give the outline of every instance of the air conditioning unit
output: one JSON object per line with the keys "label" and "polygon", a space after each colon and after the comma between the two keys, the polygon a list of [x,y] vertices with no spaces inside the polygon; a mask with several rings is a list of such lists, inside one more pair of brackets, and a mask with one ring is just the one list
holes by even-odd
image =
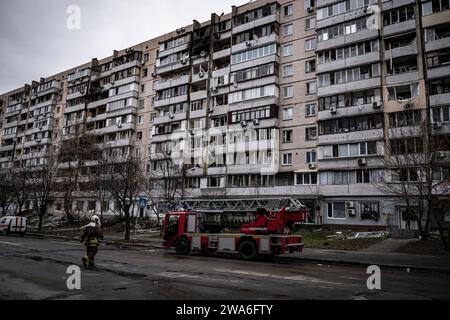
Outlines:
{"label": "air conditioning unit", "polygon": [[308,13],[312,13],[314,10],[314,8],[312,7],[307,7],[307,11]]}
{"label": "air conditioning unit", "polygon": [[214,93],[217,92],[217,87],[214,86],[210,88],[212,90],[210,91]]}
{"label": "air conditioning unit", "polygon": [[436,129],[441,129],[443,125],[442,124],[441,122],[437,122],[433,123],[433,128]]}
{"label": "air conditioning unit", "polygon": [[365,158],[362,158],[358,159],[358,165],[360,166],[364,166],[368,163],[367,162]]}
{"label": "air conditioning unit", "polygon": [[309,163],[308,165],[309,169],[312,169],[310,170],[316,169],[316,164],[314,163]]}
{"label": "air conditioning unit", "polygon": [[346,209],[354,209],[355,207],[355,202],[353,201],[346,201],[345,205]]}
{"label": "air conditioning unit", "polygon": [[335,107],[330,107],[330,112],[333,114],[337,113],[337,108]]}
{"label": "air conditioning unit", "polygon": [[259,119],[254,119],[253,121],[254,125],[259,125],[260,121]]}
{"label": "air conditioning unit", "polygon": [[382,106],[382,101],[376,101],[374,102],[373,103],[373,108],[376,109],[380,109]]}
{"label": "air conditioning unit", "polygon": [[174,118],[174,115],[171,111],[169,114],[169,118],[172,119]]}
{"label": "air conditioning unit", "polygon": [[348,216],[350,216],[354,217],[356,214],[356,210],[354,209],[347,209],[346,212]]}
{"label": "air conditioning unit", "polygon": [[246,127],[247,125],[247,121],[243,120],[244,121],[240,121],[242,122],[240,123],[242,127]]}
{"label": "air conditioning unit", "polygon": [[246,41],[246,46],[248,47],[252,46],[252,42],[250,41]]}
{"label": "air conditioning unit", "polygon": [[187,61],[184,57],[181,61],[181,64],[185,65],[187,62]]}
{"label": "air conditioning unit", "polygon": [[212,113],[213,111],[213,107],[208,107],[207,110],[208,113]]}

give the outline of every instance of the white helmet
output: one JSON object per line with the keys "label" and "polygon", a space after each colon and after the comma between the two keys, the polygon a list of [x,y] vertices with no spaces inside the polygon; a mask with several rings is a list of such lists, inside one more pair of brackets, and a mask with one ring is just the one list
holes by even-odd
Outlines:
{"label": "white helmet", "polygon": [[92,221],[90,222],[94,222],[98,224],[100,221],[99,217],[97,215],[93,215],[90,220]]}

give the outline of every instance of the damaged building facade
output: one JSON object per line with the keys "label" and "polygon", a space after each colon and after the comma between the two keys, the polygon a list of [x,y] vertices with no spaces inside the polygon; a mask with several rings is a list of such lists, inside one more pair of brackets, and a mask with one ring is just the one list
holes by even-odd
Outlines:
{"label": "damaged building facade", "polygon": [[[188,200],[211,199],[262,199],[295,198],[308,205],[310,209],[309,223],[372,226],[394,226],[405,228],[407,211],[399,198],[386,188],[388,145],[399,139],[396,134],[401,128],[419,126],[421,119],[429,118],[433,134],[450,135],[450,19],[449,0],[425,1],[397,0],[287,0],[271,1],[257,0],[220,15],[212,14],[210,22],[197,22],[124,50],[114,52],[112,56],[91,62],[23,86],[0,96],[0,169],[31,167],[41,164],[49,149],[82,132],[93,134],[98,144],[119,154],[132,154],[143,159],[149,174],[158,173],[167,160],[184,159],[184,178],[183,197]],[[434,176],[436,181],[449,181],[449,144],[442,149],[443,167]],[[79,197],[73,203],[80,210],[96,211],[101,204],[96,199]],[[406,152],[415,153],[415,135],[404,137]],[[48,211],[62,213],[62,202],[56,198]],[[398,173],[398,181],[412,179],[414,172]],[[444,198],[435,210],[449,210]]]}

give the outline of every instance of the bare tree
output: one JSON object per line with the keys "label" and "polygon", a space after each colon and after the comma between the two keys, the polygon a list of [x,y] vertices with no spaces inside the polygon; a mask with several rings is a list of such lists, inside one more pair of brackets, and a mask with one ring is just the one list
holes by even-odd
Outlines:
{"label": "bare tree", "polygon": [[[417,223],[419,233],[423,240],[428,240],[433,213],[433,205],[439,202],[439,197],[450,194],[448,185],[443,184],[442,177],[436,175],[445,167],[448,171],[449,163],[448,155],[444,151],[449,150],[449,136],[438,134],[433,130],[428,118],[422,119],[417,112],[411,110],[403,113],[401,121],[397,120],[402,126],[390,129],[390,139],[386,144],[384,163],[389,172],[384,175],[383,188],[404,201],[408,214],[408,218]],[[443,239],[446,250],[450,249],[447,242]],[[443,217],[434,217],[439,220]]]}
{"label": "bare tree", "polygon": [[13,185],[14,185],[13,176],[9,169],[0,170],[0,207],[2,208],[1,215],[3,217],[8,213],[10,206],[14,203],[15,197]]}
{"label": "bare tree", "polygon": [[20,214],[26,202],[30,196],[30,192],[28,186],[27,188],[27,184],[28,176],[27,178],[28,171],[21,168],[14,168],[11,172],[13,183],[11,186],[14,194],[15,213]]}
{"label": "bare tree", "polygon": [[23,170],[27,175],[27,189],[28,187],[34,203],[34,207],[39,217],[38,231],[41,231],[42,227],[43,218],[47,211],[49,204],[54,200],[57,183],[57,179],[59,168],[58,160],[54,149],[50,148],[45,157],[41,158],[41,163],[35,166]]}
{"label": "bare tree", "polygon": [[61,164],[60,177],[59,177],[62,188],[63,208],[69,223],[73,224],[74,220],[73,212],[73,197],[75,192],[80,190],[79,189],[80,178],[82,177],[86,162],[96,160],[99,156],[99,152],[95,142],[95,137],[84,133],[77,136],[62,142],[58,151],[58,159]]}
{"label": "bare tree", "polygon": [[185,196],[185,190],[184,185],[186,177],[186,167],[181,160],[179,161],[174,161],[171,157],[171,152],[164,150],[159,153],[158,160],[154,160],[155,162],[150,168],[143,186],[143,190],[149,199],[151,209],[157,217],[158,225],[160,225],[160,211],[175,210],[176,208]]}
{"label": "bare tree", "polygon": [[97,172],[95,176],[95,184],[110,195],[111,198],[118,204],[120,211],[124,216],[125,224],[125,240],[130,240],[131,220],[134,207],[134,203],[140,194],[143,187],[145,177],[140,158],[134,157],[129,153],[122,155],[116,154],[115,151],[112,151],[102,157],[98,162]]}

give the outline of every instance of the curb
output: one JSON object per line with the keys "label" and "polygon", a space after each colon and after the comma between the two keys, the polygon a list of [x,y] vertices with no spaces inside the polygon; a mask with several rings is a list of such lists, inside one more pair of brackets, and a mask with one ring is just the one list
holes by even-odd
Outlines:
{"label": "curb", "polygon": [[283,257],[285,256],[277,258],[284,261],[292,260],[290,261],[301,261],[319,263],[336,264],[343,265],[356,266],[367,267],[371,265],[376,265],[381,268],[394,269],[400,269],[404,270],[409,269],[409,272],[418,271],[423,271],[445,273],[450,273],[450,269],[440,268],[435,268],[422,266],[412,265],[404,265],[380,263],[374,263],[353,261],[334,259],[307,258],[305,257]]}

